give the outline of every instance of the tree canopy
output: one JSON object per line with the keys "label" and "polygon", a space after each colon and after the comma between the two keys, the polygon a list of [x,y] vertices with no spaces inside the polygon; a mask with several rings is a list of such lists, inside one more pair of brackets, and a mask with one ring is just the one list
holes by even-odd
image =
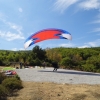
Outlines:
{"label": "tree canopy", "polygon": [[71,69],[80,70],[96,72],[100,72],[100,47],[83,48],[63,48],[65,47],[53,48],[43,49],[38,46],[35,46],[32,50],[20,51],[14,51],[4,50],[0,50],[0,66],[6,65],[6,66],[11,64],[13,62],[18,62],[16,63],[22,62],[22,63],[27,65],[30,66],[42,66],[42,63],[45,61],[48,67],[51,66],[53,61],[57,62],[60,67],[60,68]]}

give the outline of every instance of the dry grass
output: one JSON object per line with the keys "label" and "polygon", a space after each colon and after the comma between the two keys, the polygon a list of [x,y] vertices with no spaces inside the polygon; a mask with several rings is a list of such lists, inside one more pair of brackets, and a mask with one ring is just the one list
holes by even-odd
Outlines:
{"label": "dry grass", "polygon": [[0,72],[2,72],[3,67],[1,65],[0,68]]}
{"label": "dry grass", "polygon": [[46,83],[30,82],[23,82],[23,84],[24,88],[19,91],[16,96],[12,97],[9,97],[8,100],[100,100],[100,85],[90,85],[82,84],[78,85],[66,84],[62,84],[50,83]]}

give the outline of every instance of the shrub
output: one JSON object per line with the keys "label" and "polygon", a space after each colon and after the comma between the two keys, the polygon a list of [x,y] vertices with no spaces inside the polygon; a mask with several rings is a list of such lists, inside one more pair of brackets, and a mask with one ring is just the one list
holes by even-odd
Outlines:
{"label": "shrub", "polygon": [[0,100],[1,100],[7,97],[8,92],[6,88],[2,85],[0,85]]}
{"label": "shrub", "polygon": [[99,69],[95,72],[100,73],[100,69]]}
{"label": "shrub", "polygon": [[0,72],[0,85],[2,82],[6,77],[3,73]]}
{"label": "shrub", "polygon": [[15,77],[13,78],[6,78],[6,79],[2,81],[2,85],[6,87],[10,94],[11,96],[13,92],[15,90],[17,90],[22,88],[22,82],[16,78]]}
{"label": "shrub", "polygon": [[92,72],[96,72],[96,67],[92,64],[87,64],[83,65],[83,70],[85,71]]}
{"label": "shrub", "polygon": [[65,66],[65,68],[70,68],[72,63],[70,58],[68,57],[66,57],[62,59],[61,64],[63,66]]}
{"label": "shrub", "polygon": [[20,77],[17,75],[15,75],[15,77],[16,79],[21,81]]}

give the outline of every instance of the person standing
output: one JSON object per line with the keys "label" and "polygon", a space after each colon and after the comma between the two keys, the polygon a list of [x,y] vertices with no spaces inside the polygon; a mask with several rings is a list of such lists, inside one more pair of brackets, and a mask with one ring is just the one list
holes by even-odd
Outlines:
{"label": "person standing", "polygon": [[47,67],[46,66],[46,62],[44,60],[43,64],[43,68]]}
{"label": "person standing", "polygon": [[22,69],[22,62],[20,62],[20,69]]}
{"label": "person standing", "polygon": [[54,61],[52,64],[53,68],[54,67],[53,71],[57,71],[58,67],[59,69],[58,63]]}

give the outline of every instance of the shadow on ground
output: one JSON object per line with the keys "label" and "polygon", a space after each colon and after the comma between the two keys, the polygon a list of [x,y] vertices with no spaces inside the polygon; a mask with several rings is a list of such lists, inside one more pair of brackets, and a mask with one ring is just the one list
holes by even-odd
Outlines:
{"label": "shadow on ground", "polygon": [[80,72],[76,71],[78,72],[74,71],[76,72],[72,71],[59,71],[59,70],[54,72],[52,71],[42,70],[37,71],[40,72],[50,72],[55,73],[68,74],[72,74],[81,75],[85,75],[96,76],[100,76],[100,74],[89,72]]}

